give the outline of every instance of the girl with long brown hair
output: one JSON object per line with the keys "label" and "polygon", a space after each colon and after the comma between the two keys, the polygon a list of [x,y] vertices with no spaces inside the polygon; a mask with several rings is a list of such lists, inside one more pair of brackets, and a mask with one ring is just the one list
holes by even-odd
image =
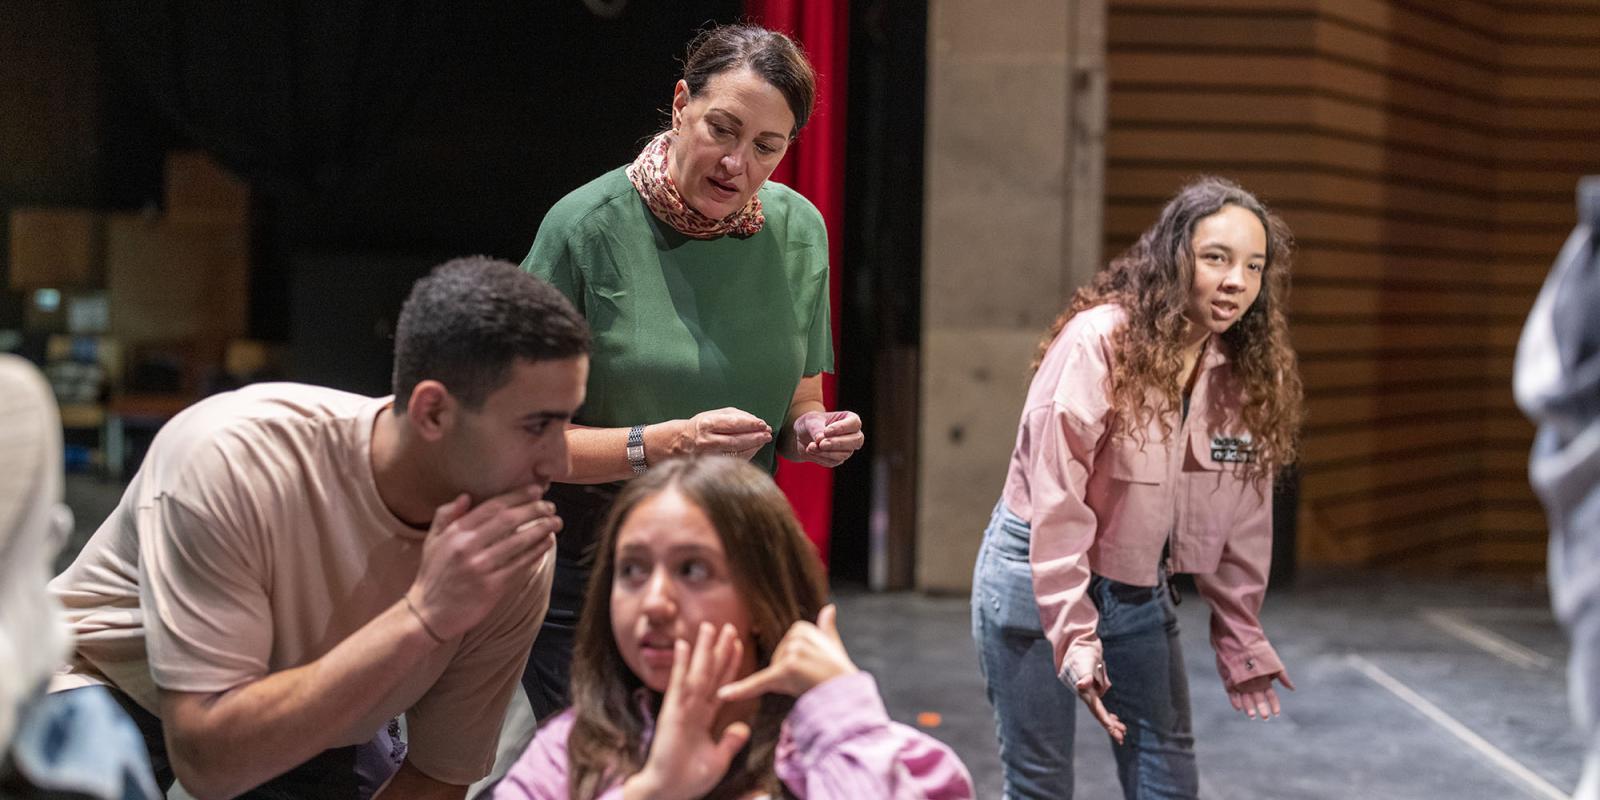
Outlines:
{"label": "girl with long brown hair", "polygon": [[974,571],[973,630],[997,723],[1007,798],[1071,798],[1074,719],[1080,698],[1111,737],[1126,798],[1197,796],[1188,691],[1168,576],[1189,572],[1212,609],[1211,638],[1225,690],[1236,709],[1254,718],[1275,717],[1280,708],[1273,681],[1294,688],[1258,620],[1270,562],[1272,476],[1294,460],[1303,395],[1283,310],[1292,245],[1290,230],[1253,196],[1232,182],[1207,176],[1184,186],[1133,246],[1075,295],[1039,347],[1002,498],[994,510]]}
{"label": "girl with long brown hair", "polygon": [[974,795],[966,769],[950,749],[920,732],[889,720],[872,677],[856,668],[841,644],[819,561],[779,488],[762,470],[734,456],[703,456],[669,461],[625,486],[605,521],[577,637],[570,709],[542,724],[532,744],[497,788],[496,799],[585,800],[593,798],[969,798]]}

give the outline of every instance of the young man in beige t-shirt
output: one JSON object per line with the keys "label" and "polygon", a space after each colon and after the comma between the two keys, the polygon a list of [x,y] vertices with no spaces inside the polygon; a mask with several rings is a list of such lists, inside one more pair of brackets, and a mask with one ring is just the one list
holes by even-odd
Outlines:
{"label": "young man in beige t-shirt", "polygon": [[[367,797],[387,780],[383,797],[458,798],[491,768],[501,721],[549,599],[551,545],[561,523],[542,492],[570,469],[563,431],[583,399],[588,366],[588,328],[556,290],[505,262],[475,258],[450,261],[416,284],[397,322],[393,398],[372,398],[298,384],[262,384],[206,399],[164,426],[118,507],[52,589],[67,608],[78,641],[71,665],[54,688],[106,683],[141,724],[161,780],[176,778],[196,797]],[[408,743],[401,747],[388,732],[389,720],[405,713]]]}

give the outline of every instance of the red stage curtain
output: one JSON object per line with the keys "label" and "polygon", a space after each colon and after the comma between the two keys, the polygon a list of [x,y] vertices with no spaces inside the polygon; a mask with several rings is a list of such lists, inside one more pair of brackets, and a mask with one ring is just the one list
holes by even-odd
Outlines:
{"label": "red stage curtain", "polygon": [[[848,27],[847,4],[830,0],[746,0],[745,9],[751,21],[790,35],[802,45],[817,72],[817,104],[812,117],[771,178],[795,188],[818,208],[825,220],[828,233],[833,336],[836,364],[843,347],[839,326],[842,278],[842,244],[843,240],[846,70],[848,62]],[[829,552],[833,472],[818,465],[781,462],[777,479],[826,564]],[[825,402],[830,409],[836,408],[836,376],[824,375]]]}

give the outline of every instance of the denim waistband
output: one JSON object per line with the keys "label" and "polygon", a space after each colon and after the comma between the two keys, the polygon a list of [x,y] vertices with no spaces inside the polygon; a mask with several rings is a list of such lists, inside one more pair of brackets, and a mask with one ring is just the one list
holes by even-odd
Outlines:
{"label": "denim waistband", "polygon": [[985,538],[990,548],[996,552],[1023,560],[1028,558],[1030,550],[1031,528],[1030,524],[1014,514],[1000,500],[995,506],[985,533]]}
{"label": "denim waistband", "polygon": [[[1030,555],[1031,524],[1012,513],[1001,501],[996,503],[985,531],[985,546],[995,553],[1020,560],[1028,560]],[[1157,571],[1157,584],[1152,587],[1140,587],[1109,580],[1098,575],[1094,576],[1125,590],[1129,599],[1142,592],[1146,601],[1157,591],[1164,591],[1169,582],[1165,566],[1165,551]]]}

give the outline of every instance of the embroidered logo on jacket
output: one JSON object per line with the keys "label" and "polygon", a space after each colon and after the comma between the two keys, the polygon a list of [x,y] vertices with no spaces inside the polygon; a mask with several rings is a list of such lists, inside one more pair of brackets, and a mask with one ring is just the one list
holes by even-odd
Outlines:
{"label": "embroidered logo on jacket", "polygon": [[1228,463],[1248,463],[1254,461],[1254,448],[1251,439],[1248,435],[1241,437],[1236,437],[1216,435],[1212,439],[1210,447],[1211,457],[1215,462]]}

